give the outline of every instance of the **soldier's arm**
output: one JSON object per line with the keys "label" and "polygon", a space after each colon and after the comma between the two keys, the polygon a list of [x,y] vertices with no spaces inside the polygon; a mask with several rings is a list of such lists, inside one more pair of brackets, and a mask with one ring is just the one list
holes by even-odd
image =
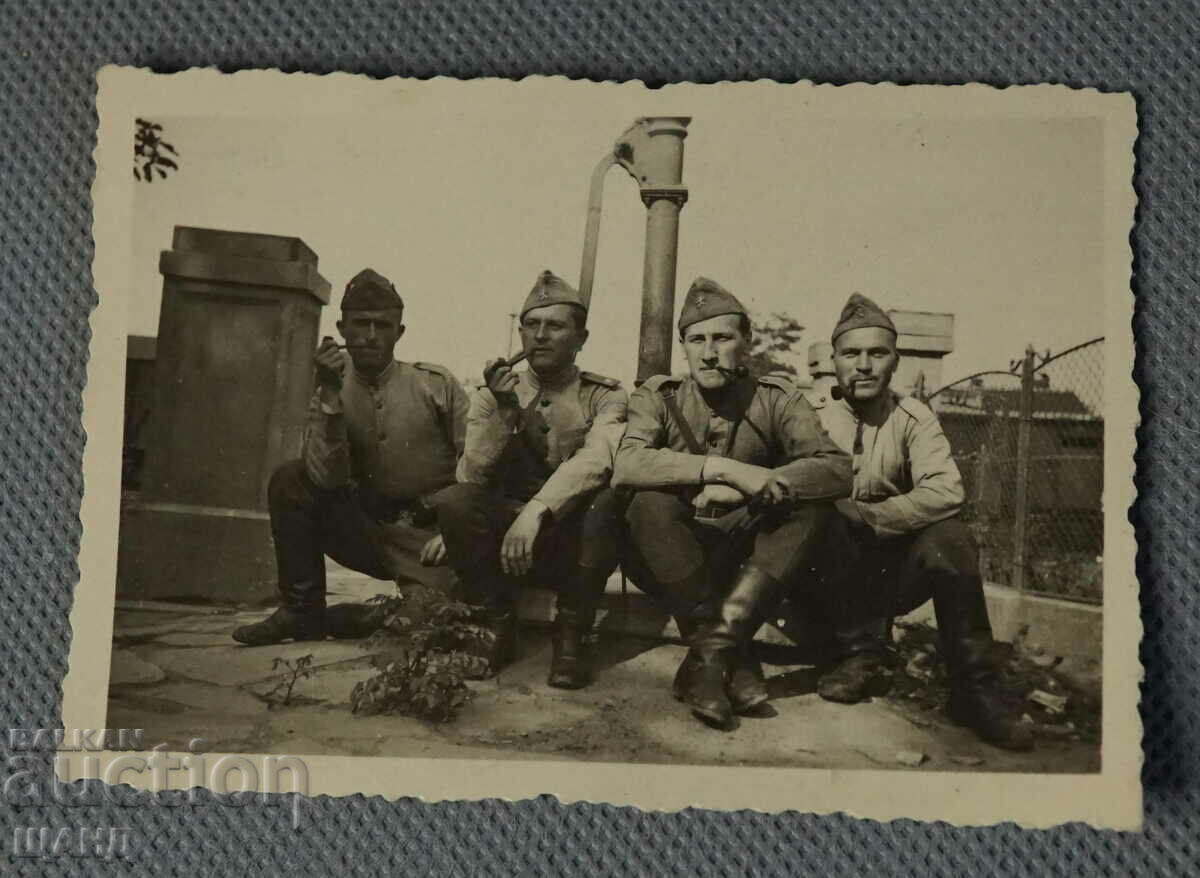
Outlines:
{"label": "soldier's arm", "polygon": [[465,449],[468,413],[470,404],[465,390],[459,382],[450,375],[445,375],[444,390],[441,400],[441,406],[447,437],[455,449],[457,458],[461,458]]}
{"label": "soldier's arm", "polygon": [[617,449],[612,483],[615,487],[636,488],[653,488],[677,485],[697,485],[701,483],[701,474],[706,460],[706,456],[676,451],[668,448],[667,414],[666,403],[648,381],[630,396],[626,429]]}
{"label": "soldier's arm", "polygon": [[831,500],[850,496],[853,486],[852,458],[835,444],[823,427],[815,411],[799,391],[789,394],[780,401],[777,422],[786,462],[774,470],[787,483],[790,497],[800,500]]}
{"label": "soldier's arm", "polygon": [[919,417],[912,417],[904,432],[912,474],[913,490],[876,502],[857,501],[856,506],[863,520],[880,536],[893,536],[915,532],[936,522],[952,517],[960,512],[965,499],[961,476],[940,423],[931,411]]}
{"label": "soldier's arm", "polygon": [[349,484],[351,476],[350,454],[348,434],[340,398],[328,392],[324,396],[319,388],[311,399],[303,438],[302,457],[308,476],[317,487],[326,490],[336,490]]}
{"label": "soldier's arm", "polygon": [[515,407],[499,405],[491,391],[484,387],[473,394],[465,420],[463,447],[456,471],[457,482],[486,484],[493,478],[496,466],[512,437],[519,412]]}
{"label": "soldier's arm", "polygon": [[612,477],[615,453],[626,426],[628,396],[623,388],[617,387],[596,395],[596,407],[592,415],[592,425],[581,448],[567,460],[561,463],[533,499],[542,501],[556,517],[575,500],[607,485]]}

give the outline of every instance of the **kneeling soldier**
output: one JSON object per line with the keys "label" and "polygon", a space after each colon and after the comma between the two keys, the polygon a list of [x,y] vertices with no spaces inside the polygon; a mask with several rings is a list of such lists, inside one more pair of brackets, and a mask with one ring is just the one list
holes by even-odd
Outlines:
{"label": "kneeling soldier", "polygon": [[458,485],[439,496],[438,519],[451,565],[461,579],[466,601],[486,607],[496,639],[486,656],[494,673],[512,659],[516,636],[515,589],[525,579],[557,585],[558,605],[549,685],[577,689],[590,683],[591,667],[585,647],[606,582],[618,564],[621,512],[609,484],[614,450],[624,428],[627,396],[617,381],[577,369],[574,360],[587,338],[586,309],[575,290],[547,270],[539,276],[520,313],[520,335],[530,369],[517,374],[501,361],[490,361],[484,373],[486,384],[471,401],[465,449],[458,468]]}
{"label": "kneeling soldier", "polygon": [[745,370],[751,342],[750,320],[739,300],[711,280],[701,278],[693,282],[678,321],[690,372],[684,377],[652,377],[631,396],[627,428],[615,458],[614,485],[637,490],[627,512],[634,552],[654,580],[654,587],[675,617],[690,649],[674,681],[674,693],[702,719],[722,727],[731,725],[733,714],[752,714],[768,700],[761,668],[750,651],[750,642],[789,586],[799,580],[812,580],[823,532],[833,513],[829,501],[849,494],[852,478],[850,457],[828,438],[809,404],[788,380],[771,376],[755,378]]}
{"label": "kneeling soldier", "polygon": [[441,365],[396,362],[393,349],[404,332],[403,303],[391,282],[367,268],[347,284],[338,329],[346,341],[344,353],[332,339],[324,339],[315,356],[317,389],[311,402],[301,459],[284,464],[272,476],[268,490],[268,503],[277,562],[280,609],[265,621],[234,630],[233,638],[248,645],[274,644],[286,639],[311,640],[326,636],[363,636],[373,628],[369,607],[345,603],[326,610],[325,557],[376,578],[419,583],[449,592],[455,582],[449,568],[434,565],[444,553],[431,506],[434,494],[452,484],[466,429],[467,396],[456,380]]}
{"label": "kneeling soldier", "polygon": [[1033,742],[1027,729],[1016,722],[1000,696],[998,669],[992,659],[993,640],[973,536],[958,516],[964,501],[961,477],[937,417],[925,403],[893,393],[889,386],[899,360],[896,330],[890,318],[869,299],[852,294],[832,335],[838,391],[817,410],[830,437],[854,456],[854,495],[835,504],[841,515],[830,557],[834,593],[848,599],[835,630],[841,662],[822,677],[817,691],[828,700],[850,703],[862,700],[879,683],[889,619],[910,612],[932,598],[951,687],[947,711],[951,718],[974,729],[985,741],[1008,749],[1028,749]]}

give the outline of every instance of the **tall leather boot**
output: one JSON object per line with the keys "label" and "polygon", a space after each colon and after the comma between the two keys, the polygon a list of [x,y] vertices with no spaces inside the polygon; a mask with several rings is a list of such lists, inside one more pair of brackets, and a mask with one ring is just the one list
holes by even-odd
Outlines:
{"label": "tall leather boot", "polygon": [[552,646],[552,657],[548,680],[548,686],[566,689],[580,689],[590,684],[594,678],[591,652],[588,642],[594,623],[598,605],[610,574],[600,569],[577,567],[566,592],[559,595]]}
{"label": "tall leather boot", "polygon": [[[720,603],[713,621],[700,623],[681,672],[683,680],[676,679],[683,699],[701,719],[724,728],[731,726],[735,709],[739,712],[751,711],[766,701],[765,685],[750,685],[731,692],[735,668],[741,667],[744,683],[755,679],[755,670],[744,665],[744,656],[738,657],[786,591],[784,583],[747,561],[739,568],[725,597]],[[761,683],[761,670],[757,670],[755,683]]]}
{"label": "tall leather boot", "polygon": [[851,704],[860,702],[870,697],[885,695],[891,689],[892,679],[888,662],[887,646],[892,622],[886,617],[857,615],[843,620],[835,627],[834,644],[835,663],[819,679],[817,692],[824,699],[833,702]]}
{"label": "tall leather boot", "polygon": [[325,597],[322,589],[319,594],[312,583],[294,583],[281,588],[281,605],[271,616],[261,622],[236,628],[232,634],[234,640],[250,646],[273,645],[287,640],[300,641],[323,640],[326,634],[325,623]]}
{"label": "tall leather boot", "polygon": [[975,577],[947,577],[935,587],[934,598],[939,636],[945,655],[950,683],[950,692],[946,712],[952,721],[971,728],[982,740],[999,748],[1022,751],[1032,749],[1033,741],[1031,730],[1017,721],[1014,711],[1004,703],[999,670],[993,657],[993,640],[981,581]]}
{"label": "tall leather boot", "polygon": [[754,636],[775,610],[786,590],[783,583],[751,565],[745,564],[721,608],[721,615],[736,632],[738,647],[733,656],[733,663],[728,689],[731,705],[735,714],[749,716],[759,713],[769,698],[762,666],[754,654],[752,645]]}

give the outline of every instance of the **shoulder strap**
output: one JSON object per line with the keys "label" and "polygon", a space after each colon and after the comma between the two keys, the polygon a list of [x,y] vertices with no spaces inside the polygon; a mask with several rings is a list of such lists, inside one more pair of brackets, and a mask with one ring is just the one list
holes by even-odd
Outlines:
{"label": "shoulder strap", "polygon": [[670,416],[674,421],[691,453],[705,455],[704,447],[700,444],[690,426],[684,417],[676,397],[675,386],[664,384],[658,388],[658,392],[665,402]]}

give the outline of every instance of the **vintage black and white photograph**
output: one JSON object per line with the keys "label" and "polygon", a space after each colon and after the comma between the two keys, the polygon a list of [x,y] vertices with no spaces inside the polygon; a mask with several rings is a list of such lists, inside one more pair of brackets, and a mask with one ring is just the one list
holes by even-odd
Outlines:
{"label": "vintage black and white photograph", "polygon": [[311,758],[314,791],[465,797],[550,794],[650,807],[782,807],[982,822],[1117,821],[1140,807],[1136,582],[1129,514],[1136,415],[1129,294],[1133,99],[1050,86],[1013,89],[749,84],[646,88],[637,83],[394,81],[200,71],[169,77],[110,69],[101,74],[96,221],[96,314],[86,407],[85,536],[71,666],[79,713],[103,728],[140,729],[147,747]]}

